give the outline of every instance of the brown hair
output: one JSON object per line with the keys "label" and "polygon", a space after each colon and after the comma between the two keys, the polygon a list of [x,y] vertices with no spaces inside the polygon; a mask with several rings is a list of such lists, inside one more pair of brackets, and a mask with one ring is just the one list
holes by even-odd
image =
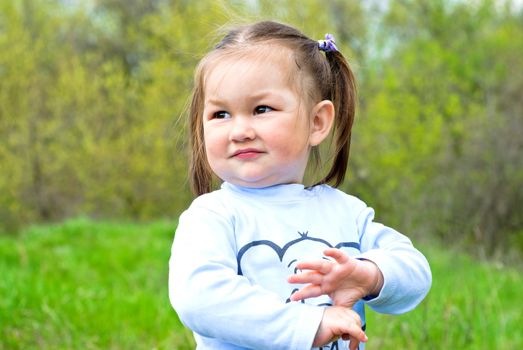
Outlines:
{"label": "brown hair", "polygon": [[[233,52],[256,45],[271,42],[290,49],[293,54],[297,70],[306,74],[299,74],[299,81],[306,86],[302,91],[308,91],[309,98],[318,102],[322,100],[330,100],[334,103],[335,114],[333,139],[335,146],[332,164],[327,174],[316,184],[329,183],[336,187],[343,182],[348,164],[352,124],[354,119],[356,99],[356,88],[354,76],[347,62],[341,53],[337,51],[322,53],[318,47],[318,41],[309,38],[293,27],[270,21],[264,21],[249,25],[238,27],[232,30],[220,41],[216,47],[201,60],[196,70],[194,88],[189,113],[189,131],[191,151],[190,176],[191,187],[196,196],[212,191],[213,173],[208,163],[204,145],[203,122],[204,86],[205,70],[211,60],[216,54]],[[317,150],[313,155],[318,155]]]}

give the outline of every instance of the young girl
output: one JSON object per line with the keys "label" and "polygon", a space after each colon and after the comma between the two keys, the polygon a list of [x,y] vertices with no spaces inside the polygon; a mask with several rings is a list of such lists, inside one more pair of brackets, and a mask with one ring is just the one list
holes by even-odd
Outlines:
{"label": "young girl", "polygon": [[[313,41],[292,27],[273,22],[262,22],[234,29],[201,61],[197,69],[190,113],[190,130],[192,155],[191,178],[194,192],[199,196],[180,217],[170,260],[169,293],[171,302],[183,323],[193,331],[199,349],[308,349],[318,347],[325,349],[362,348],[366,340],[364,304],[379,312],[396,314],[411,311],[424,297],[431,286],[431,274],[427,261],[405,236],[386,226],[373,222],[374,212],[361,201],[334,188],[343,181],[348,161],[351,129],[355,111],[355,84],[352,72],[329,34],[323,41]],[[317,148],[329,135],[332,128],[335,145],[331,165],[325,175],[314,186],[304,187],[303,180],[309,158],[318,154]],[[212,192],[215,177],[222,181],[221,189]]]}

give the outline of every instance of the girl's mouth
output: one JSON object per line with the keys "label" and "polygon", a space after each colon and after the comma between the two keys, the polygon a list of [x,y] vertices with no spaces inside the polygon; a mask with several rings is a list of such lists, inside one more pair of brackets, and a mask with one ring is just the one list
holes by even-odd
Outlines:
{"label": "girl's mouth", "polygon": [[232,156],[233,158],[246,159],[250,159],[257,158],[260,154],[264,153],[260,151],[260,150],[252,148],[248,148],[244,149],[241,149],[234,152]]}

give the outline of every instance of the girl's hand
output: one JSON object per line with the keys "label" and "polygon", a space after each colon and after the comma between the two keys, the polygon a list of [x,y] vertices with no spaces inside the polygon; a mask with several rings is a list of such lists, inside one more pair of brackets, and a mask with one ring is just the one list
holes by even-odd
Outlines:
{"label": "girl's hand", "polygon": [[371,295],[378,295],[383,285],[383,276],[377,265],[368,260],[362,260],[351,258],[342,251],[335,248],[331,248],[324,251],[325,255],[334,259],[336,261],[325,260],[325,259],[314,261],[298,263],[296,267],[304,272],[290,276],[287,281],[290,283],[306,283],[308,284],[290,296],[292,301],[297,301],[326,294],[333,300],[333,304],[337,306],[351,307],[359,300],[364,297]]}
{"label": "girl's hand", "polygon": [[313,347],[320,347],[336,340],[341,337],[344,340],[349,340],[349,350],[356,350],[361,342],[366,342],[368,339],[361,327],[361,320],[358,314],[353,310],[343,307],[332,306],[325,308],[324,314],[313,343]]}

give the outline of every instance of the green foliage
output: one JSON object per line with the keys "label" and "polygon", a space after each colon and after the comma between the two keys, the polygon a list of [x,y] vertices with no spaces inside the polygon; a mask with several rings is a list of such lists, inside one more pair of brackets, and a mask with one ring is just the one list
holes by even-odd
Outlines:
{"label": "green foliage", "polygon": [[479,248],[485,255],[502,254],[511,247],[519,249],[523,224],[523,212],[518,209],[523,200],[523,107],[521,95],[523,88],[523,39],[522,10],[507,1],[482,1],[419,0],[391,1],[386,7],[377,2],[335,0],[331,1],[190,1],[100,0],[92,2],[72,1],[0,1],[0,232],[14,232],[28,223],[54,221],[79,215],[103,218],[130,218],[140,220],[177,216],[191,201],[187,180],[186,110],[195,64],[213,44],[223,25],[271,19],[287,22],[320,39],[328,32],[335,33],[339,46],[356,71],[360,89],[360,104],[354,131],[350,175],[343,189],[360,196],[378,211],[378,219],[412,236],[433,236]]}
{"label": "green foliage", "polygon": [[450,240],[478,248],[485,254],[505,254],[510,248],[510,237],[521,231],[523,216],[517,204],[523,202],[523,157],[518,156],[523,150],[523,143],[518,135],[523,131],[521,95],[523,65],[515,52],[522,52],[523,28],[517,14],[489,0],[475,3],[439,1],[432,2],[414,1],[392,2],[377,31],[380,38],[376,48],[376,57],[365,73],[361,96],[360,122],[355,131],[353,154],[354,177],[348,187],[377,206],[385,222],[401,228],[412,236],[437,235],[445,241]]}

